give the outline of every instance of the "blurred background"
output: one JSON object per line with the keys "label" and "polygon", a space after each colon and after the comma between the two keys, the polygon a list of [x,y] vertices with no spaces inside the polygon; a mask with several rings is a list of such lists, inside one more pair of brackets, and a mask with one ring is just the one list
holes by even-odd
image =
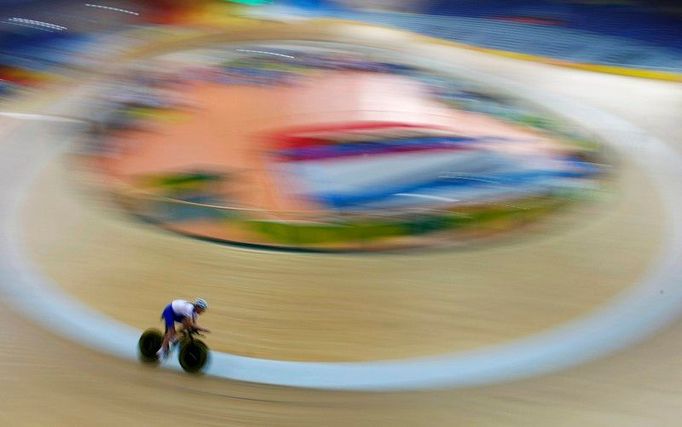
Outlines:
{"label": "blurred background", "polygon": [[[682,102],[682,8],[677,1],[539,0],[281,0],[112,0],[87,2],[67,0],[0,0],[0,305],[9,316],[0,336],[0,420],[3,425],[161,425],[177,421],[200,425],[563,426],[677,426],[682,392],[681,345],[682,224],[678,224]],[[164,360],[156,361],[158,342],[139,339],[163,330],[159,315],[172,300],[206,298],[210,307],[198,320],[212,332],[200,338],[209,363],[188,370],[197,360],[185,340]]]}

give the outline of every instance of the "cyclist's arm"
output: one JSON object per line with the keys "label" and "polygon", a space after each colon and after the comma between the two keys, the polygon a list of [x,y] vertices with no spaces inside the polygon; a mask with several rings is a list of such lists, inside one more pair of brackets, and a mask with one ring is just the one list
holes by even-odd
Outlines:
{"label": "cyclist's arm", "polygon": [[185,317],[183,320],[183,326],[187,329],[191,329],[196,330],[202,332],[210,332],[208,329],[201,327],[196,323],[196,319],[192,317]]}

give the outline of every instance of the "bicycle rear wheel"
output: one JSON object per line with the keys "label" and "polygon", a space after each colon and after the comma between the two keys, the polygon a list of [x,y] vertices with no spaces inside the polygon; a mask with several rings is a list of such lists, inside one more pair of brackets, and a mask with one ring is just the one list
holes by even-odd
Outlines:
{"label": "bicycle rear wheel", "polygon": [[154,362],[158,361],[157,351],[161,348],[163,340],[163,334],[158,329],[150,328],[145,331],[141,336],[138,342],[138,349],[140,357],[144,362]]}

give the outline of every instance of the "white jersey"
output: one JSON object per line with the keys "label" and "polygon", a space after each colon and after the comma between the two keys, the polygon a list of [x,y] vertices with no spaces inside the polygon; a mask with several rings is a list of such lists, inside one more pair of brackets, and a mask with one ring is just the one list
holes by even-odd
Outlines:
{"label": "white jersey", "polygon": [[196,315],[193,304],[187,301],[178,299],[171,302],[171,306],[173,311],[176,316],[180,316],[187,317],[193,319],[197,316]]}

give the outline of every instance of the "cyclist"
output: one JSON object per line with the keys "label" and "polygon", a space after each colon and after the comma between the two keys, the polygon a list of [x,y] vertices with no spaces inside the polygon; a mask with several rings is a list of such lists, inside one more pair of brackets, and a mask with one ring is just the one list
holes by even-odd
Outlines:
{"label": "cyclist", "polygon": [[193,303],[180,299],[174,300],[164,308],[161,317],[165,323],[165,333],[161,349],[157,353],[158,359],[165,359],[169,354],[170,345],[176,341],[177,332],[175,328],[175,323],[182,323],[183,329],[193,329],[198,331],[209,332],[209,330],[201,327],[196,323],[197,317],[207,310],[208,306],[206,301],[201,298],[197,298]]}

